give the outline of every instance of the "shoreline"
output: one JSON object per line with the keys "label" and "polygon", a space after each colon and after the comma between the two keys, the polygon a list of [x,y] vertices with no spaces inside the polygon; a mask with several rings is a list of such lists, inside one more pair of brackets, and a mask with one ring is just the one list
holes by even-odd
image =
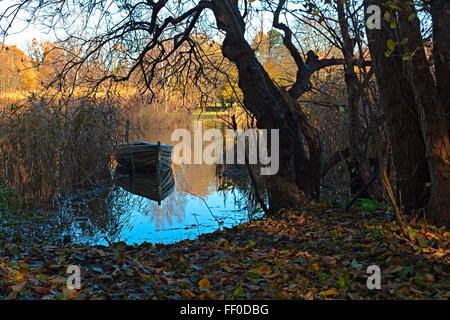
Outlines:
{"label": "shoreline", "polygon": [[[64,247],[52,246],[25,246],[21,244],[6,243],[0,237],[0,299],[226,299],[420,299],[425,298],[448,299],[450,286],[447,275],[450,270],[450,233],[446,230],[421,223],[414,226],[414,243],[405,240],[398,232],[399,228],[386,220],[381,213],[354,212],[349,214],[339,209],[317,204],[309,204],[297,211],[287,213],[281,218],[255,221],[200,236],[194,240],[185,240],[172,244],[154,244],[127,245],[121,242],[107,246],[69,245]],[[66,269],[68,265],[80,265],[82,289],[72,290],[66,288]],[[366,285],[367,276],[366,268],[374,263],[380,266],[382,277],[380,290],[369,290]]]}

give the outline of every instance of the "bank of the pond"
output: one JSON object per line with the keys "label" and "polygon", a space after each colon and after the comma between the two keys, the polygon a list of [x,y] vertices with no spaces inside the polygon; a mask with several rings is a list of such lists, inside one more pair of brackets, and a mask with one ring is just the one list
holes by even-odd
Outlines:
{"label": "bank of the pond", "polygon": [[[0,239],[0,299],[246,299],[325,299],[329,298],[348,299],[448,299],[450,287],[449,276],[449,253],[450,233],[446,230],[423,224],[412,224],[409,230],[415,242],[407,241],[400,235],[397,227],[380,213],[355,212],[350,214],[325,206],[313,204],[294,213],[285,214],[283,218],[252,222],[170,245],[153,245],[146,243],[134,247],[119,242],[107,247],[99,246],[70,245],[63,247],[32,245],[10,242]],[[81,269],[81,290],[66,289],[66,273],[68,265],[78,265]],[[367,288],[367,266],[376,265],[381,268],[381,290],[371,290]]]}

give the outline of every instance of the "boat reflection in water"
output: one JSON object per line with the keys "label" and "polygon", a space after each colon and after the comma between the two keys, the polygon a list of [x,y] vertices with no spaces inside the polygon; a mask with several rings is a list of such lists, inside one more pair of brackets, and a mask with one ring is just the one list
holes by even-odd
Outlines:
{"label": "boat reflection in water", "polygon": [[115,177],[116,185],[133,194],[155,201],[160,205],[162,200],[168,197],[174,190],[174,179],[172,169],[167,166],[162,166],[159,171],[133,174],[125,174],[119,171],[117,172]]}

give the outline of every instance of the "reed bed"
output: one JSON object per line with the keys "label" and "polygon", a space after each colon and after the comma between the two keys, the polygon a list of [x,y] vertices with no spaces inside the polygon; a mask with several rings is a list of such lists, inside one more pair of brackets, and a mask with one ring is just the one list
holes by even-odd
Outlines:
{"label": "reed bed", "polygon": [[7,106],[4,102],[0,108],[0,188],[14,189],[18,196],[26,205],[36,207],[46,207],[55,205],[59,196],[80,187],[103,185],[111,179],[111,168],[116,145],[123,140],[125,112],[123,105],[114,99],[88,100],[79,99],[68,103],[54,103],[44,99],[29,98],[26,103],[15,104],[10,102]]}

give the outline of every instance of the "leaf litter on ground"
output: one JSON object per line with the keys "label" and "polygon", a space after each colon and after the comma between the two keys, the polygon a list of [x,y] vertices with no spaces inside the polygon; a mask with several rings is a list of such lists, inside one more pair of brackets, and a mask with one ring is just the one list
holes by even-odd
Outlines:
{"label": "leaf litter on ground", "polygon": [[[168,245],[144,243],[140,245],[128,245],[122,241],[108,246],[95,246],[72,244],[61,246],[42,244],[31,245],[0,238],[0,299],[226,299],[448,299],[450,295],[450,231],[423,223],[410,224],[412,241],[401,236],[399,228],[380,214],[357,211],[347,213],[338,208],[331,208],[324,204],[311,203],[295,211],[284,212],[281,218],[255,221],[200,236],[197,240],[187,240]],[[381,290],[369,290],[366,284],[368,276],[366,270],[369,265],[378,265],[381,270]],[[81,289],[67,289],[67,269],[68,265],[78,265],[81,270]]]}

